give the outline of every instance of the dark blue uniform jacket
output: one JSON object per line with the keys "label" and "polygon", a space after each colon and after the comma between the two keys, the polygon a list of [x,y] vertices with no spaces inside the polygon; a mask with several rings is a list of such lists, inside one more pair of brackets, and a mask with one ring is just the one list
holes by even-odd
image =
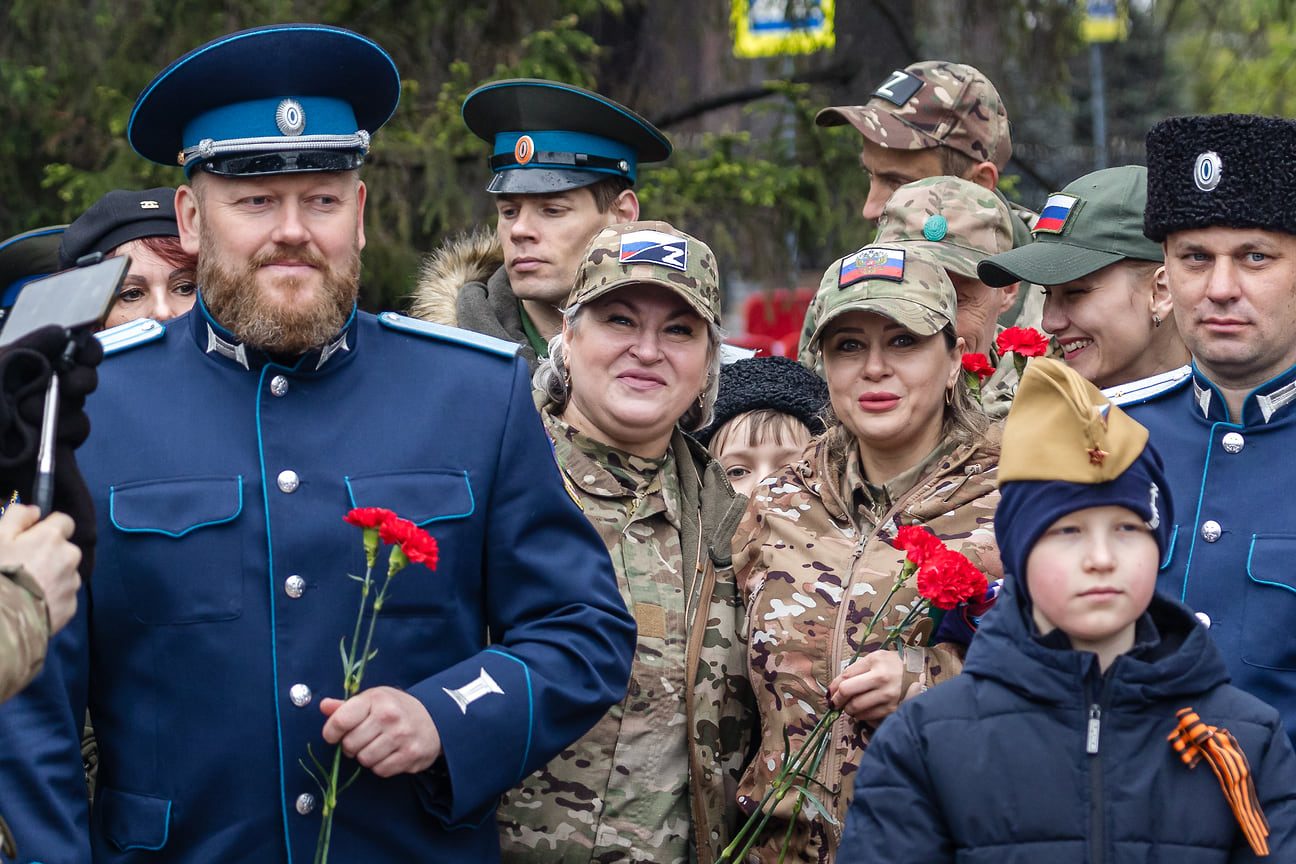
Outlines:
{"label": "dark blue uniform jacket", "polygon": [[1100,674],[1095,654],[1070,650],[1062,633],[1033,638],[1011,578],[993,610],[982,621],[961,674],[906,703],[880,726],[860,765],[838,864],[868,862],[998,864],[1207,864],[1256,860],[1210,767],[1203,761],[1190,771],[1165,737],[1177,728],[1176,710],[1191,705],[1205,722],[1234,734],[1250,762],[1259,799],[1271,825],[1269,861],[1296,861],[1296,757],[1273,708],[1227,684],[1227,673],[1207,633],[1182,606],[1158,595],[1137,626],[1136,646]]}
{"label": "dark blue uniform jacket", "polygon": [[1296,369],[1290,370],[1247,396],[1241,423],[1230,423],[1222,395],[1194,368],[1192,377],[1171,391],[1124,409],[1149,429],[1151,441],[1164,458],[1177,521],[1172,550],[1158,577],[1158,588],[1201,614],[1222,653],[1233,683],[1276,707],[1296,742],[1296,403]]}
{"label": "dark blue uniform jacket", "polygon": [[[76,618],[57,639],[55,655],[33,687],[0,710],[0,808],[17,834],[21,860],[57,864],[95,862],[310,862],[320,824],[319,790],[303,767],[308,747],[327,762],[319,700],[343,694],[339,643],[354,630],[364,563],[360,530],[342,522],[350,507],[384,507],[425,527],[440,543],[436,570],[413,564],[397,576],[378,624],[364,688],[385,684],[404,689],[424,703],[440,732],[445,756],[426,773],[381,779],[366,770],[340,798],[330,858],[339,862],[488,861],[499,858],[493,810],[498,795],[582,734],[625,693],[635,630],[620,598],[604,544],[565,492],[532,400],[525,366],[504,343],[396,317],[355,314],[340,341],[287,367],[232,344],[200,307],[167,325],[164,337],[108,357],[89,407],[94,432],[79,457],[99,514],[98,563]],[[88,817],[77,742],[88,699],[100,745],[99,787]]]}

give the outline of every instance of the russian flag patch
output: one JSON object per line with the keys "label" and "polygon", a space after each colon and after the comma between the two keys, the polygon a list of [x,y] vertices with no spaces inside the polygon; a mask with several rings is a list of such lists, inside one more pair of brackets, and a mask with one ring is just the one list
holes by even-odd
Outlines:
{"label": "russian flag patch", "polygon": [[1036,233],[1048,233],[1061,234],[1079,201],[1077,197],[1061,193],[1055,193],[1050,195],[1032,231]]}
{"label": "russian flag patch", "polygon": [[865,279],[880,278],[896,281],[902,281],[904,273],[905,253],[901,249],[866,247],[843,260],[840,274],[838,287],[843,288]]}
{"label": "russian flag patch", "polygon": [[662,265],[682,271],[687,271],[687,242],[685,238],[675,236],[652,230],[640,230],[627,233],[622,236],[619,257],[619,263],[649,263]]}

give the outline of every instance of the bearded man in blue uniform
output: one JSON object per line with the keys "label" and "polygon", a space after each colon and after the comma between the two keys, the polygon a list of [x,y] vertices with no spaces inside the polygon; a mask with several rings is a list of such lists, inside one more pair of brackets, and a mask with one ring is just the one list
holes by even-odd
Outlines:
{"label": "bearded man in blue uniform", "polygon": [[1296,507],[1288,493],[1296,484],[1296,259],[1296,122],[1247,114],[1173,117],[1154,126],[1147,135],[1148,187],[1144,234],[1162,244],[1176,321],[1193,358],[1191,376],[1127,407],[1128,413],[1149,429],[1152,441],[1165,458],[1177,519],[1172,549],[1159,574],[1158,589],[1191,606],[1216,640],[1234,683],[1278,708],[1289,734],[1296,740]]}
{"label": "bearded man in blue uniform", "polygon": [[[496,796],[582,734],[624,693],[635,639],[604,546],[563,488],[514,345],[385,313],[376,317],[355,311],[366,187],[356,174],[374,133],[396,109],[400,79],[387,53],[357,33],[313,25],[280,25],[235,33],[190,52],[159,75],[137,101],[127,133],[133,148],[156,162],[182,164],[190,181],[175,197],[182,243],[199,258],[200,301],[187,316],[115,333],[90,412],[94,432],[80,457],[100,521],[98,563],[79,615],[57,642],[57,657],[28,692],[0,712],[0,802],[17,835],[21,860],[54,864],[147,861],[312,861],[321,824],[321,792],[303,766],[337,742],[363,768],[340,800],[331,837],[334,861],[497,861]],[[414,564],[394,581],[383,608],[362,690],[344,702],[339,642],[354,629],[364,557],[359,532],[341,520],[352,507],[386,507],[432,532],[441,552],[435,571]],[[102,756],[95,801],[87,814],[77,735],[88,700]]]}

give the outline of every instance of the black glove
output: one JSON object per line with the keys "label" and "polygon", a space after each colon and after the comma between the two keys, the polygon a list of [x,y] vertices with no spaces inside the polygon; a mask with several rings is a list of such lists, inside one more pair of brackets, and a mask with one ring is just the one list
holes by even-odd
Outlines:
{"label": "black glove", "polygon": [[93,506],[89,491],[77,467],[74,450],[87,439],[91,427],[84,409],[86,397],[97,387],[97,365],[103,358],[102,348],[91,332],[83,331],[72,337],[73,349],[64,360],[70,339],[63,328],[51,326],[34,331],[0,350],[0,478],[7,489],[17,491],[23,503],[33,503],[32,492],[37,469],[37,457],[45,395],[52,369],[59,369],[60,387],[54,455],[53,509],[66,513],[75,523],[72,539],[82,550],[81,576],[85,580],[92,571],[96,533]]}

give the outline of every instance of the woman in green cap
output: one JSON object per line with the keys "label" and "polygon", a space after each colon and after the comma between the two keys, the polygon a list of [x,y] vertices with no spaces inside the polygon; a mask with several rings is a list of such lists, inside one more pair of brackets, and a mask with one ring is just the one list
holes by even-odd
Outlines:
{"label": "woman in green cap", "polygon": [[1042,286],[1046,296],[1042,326],[1060,345],[1065,363],[1119,402],[1147,396],[1160,387],[1171,386],[1188,374],[1189,355],[1176,326],[1165,276],[1163,248],[1142,234],[1147,172],[1143,166],[1122,166],[1089,173],[1050,196],[1034,229],[1034,243],[987,258],[979,265],[978,274],[988,286],[1028,281]]}

